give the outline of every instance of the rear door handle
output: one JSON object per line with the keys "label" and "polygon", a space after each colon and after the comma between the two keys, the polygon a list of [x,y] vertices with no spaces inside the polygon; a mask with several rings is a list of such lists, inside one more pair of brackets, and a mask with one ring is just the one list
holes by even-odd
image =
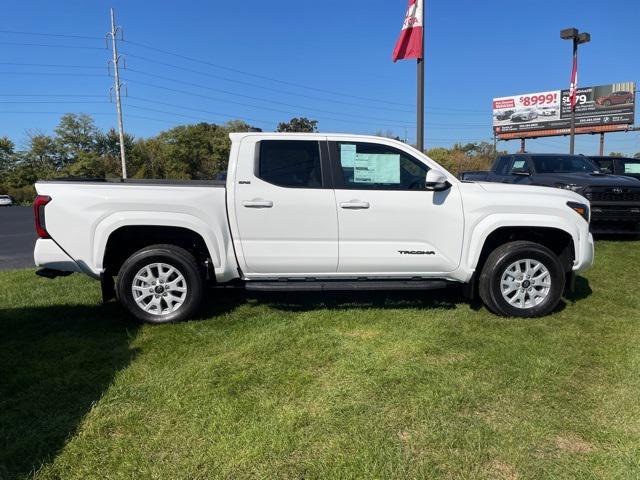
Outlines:
{"label": "rear door handle", "polygon": [[273,207],[273,203],[272,201],[255,199],[255,200],[248,201],[244,201],[243,200],[242,205],[247,208],[271,208]]}
{"label": "rear door handle", "polygon": [[346,202],[342,202],[340,203],[340,207],[344,209],[368,209],[370,206],[369,202],[358,201],[356,200],[351,200],[353,201]]}

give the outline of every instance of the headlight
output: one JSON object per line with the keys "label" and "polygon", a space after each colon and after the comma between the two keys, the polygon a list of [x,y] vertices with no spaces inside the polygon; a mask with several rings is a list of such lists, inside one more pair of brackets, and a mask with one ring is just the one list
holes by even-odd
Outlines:
{"label": "headlight", "polygon": [[585,221],[589,222],[590,218],[589,208],[588,205],[576,202],[570,202],[567,202],[567,206],[573,210],[581,216]]}
{"label": "headlight", "polygon": [[556,184],[556,187],[559,188],[569,190],[574,192],[581,193],[583,189],[584,188],[580,185],[572,184]]}

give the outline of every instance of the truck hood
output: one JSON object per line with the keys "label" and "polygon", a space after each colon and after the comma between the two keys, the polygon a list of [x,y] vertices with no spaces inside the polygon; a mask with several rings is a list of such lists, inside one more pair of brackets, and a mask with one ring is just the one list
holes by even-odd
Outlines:
{"label": "truck hood", "polygon": [[535,174],[531,179],[537,184],[542,185],[555,186],[560,183],[565,184],[570,184],[579,185],[584,187],[589,186],[607,186],[636,187],[640,186],[636,180],[632,178],[617,175],[586,173],[555,173],[553,174]]}
{"label": "truck hood", "polygon": [[492,193],[496,193],[506,195],[538,194],[546,197],[555,196],[566,201],[574,201],[584,203],[587,201],[583,196],[571,191],[553,187],[515,184],[510,184],[487,182],[473,182],[486,191]]}

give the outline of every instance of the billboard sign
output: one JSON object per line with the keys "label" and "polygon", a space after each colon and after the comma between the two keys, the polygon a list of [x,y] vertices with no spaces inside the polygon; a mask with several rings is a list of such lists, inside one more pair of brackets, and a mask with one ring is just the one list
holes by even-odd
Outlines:
{"label": "billboard sign", "polygon": [[[493,127],[496,135],[514,137],[521,133],[531,137],[534,132],[539,132],[541,136],[566,134],[565,130],[570,128],[571,110],[569,100],[569,89],[497,98],[493,99]],[[633,82],[579,88],[577,94],[576,113],[576,128],[583,132],[585,128],[615,125],[621,126],[634,124],[635,86]]]}

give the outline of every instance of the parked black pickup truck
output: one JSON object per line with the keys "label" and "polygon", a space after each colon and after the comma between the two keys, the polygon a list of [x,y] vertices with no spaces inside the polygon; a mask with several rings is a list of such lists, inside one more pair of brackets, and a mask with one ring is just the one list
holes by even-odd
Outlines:
{"label": "parked black pickup truck", "polygon": [[592,212],[592,231],[600,233],[637,233],[640,225],[640,182],[633,178],[604,173],[596,163],[587,157],[577,155],[555,154],[514,154],[497,157],[490,172],[463,172],[459,177],[465,181],[480,181],[556,187],[575,191],[590,200]]}
{"label": "parked black pickup truck", "polygon": [[628,176],[640,180],[640,159],[636,158],[615,157],[605,156],[591,156],[590,158],[595,161],[603,172],[618,175]]}

